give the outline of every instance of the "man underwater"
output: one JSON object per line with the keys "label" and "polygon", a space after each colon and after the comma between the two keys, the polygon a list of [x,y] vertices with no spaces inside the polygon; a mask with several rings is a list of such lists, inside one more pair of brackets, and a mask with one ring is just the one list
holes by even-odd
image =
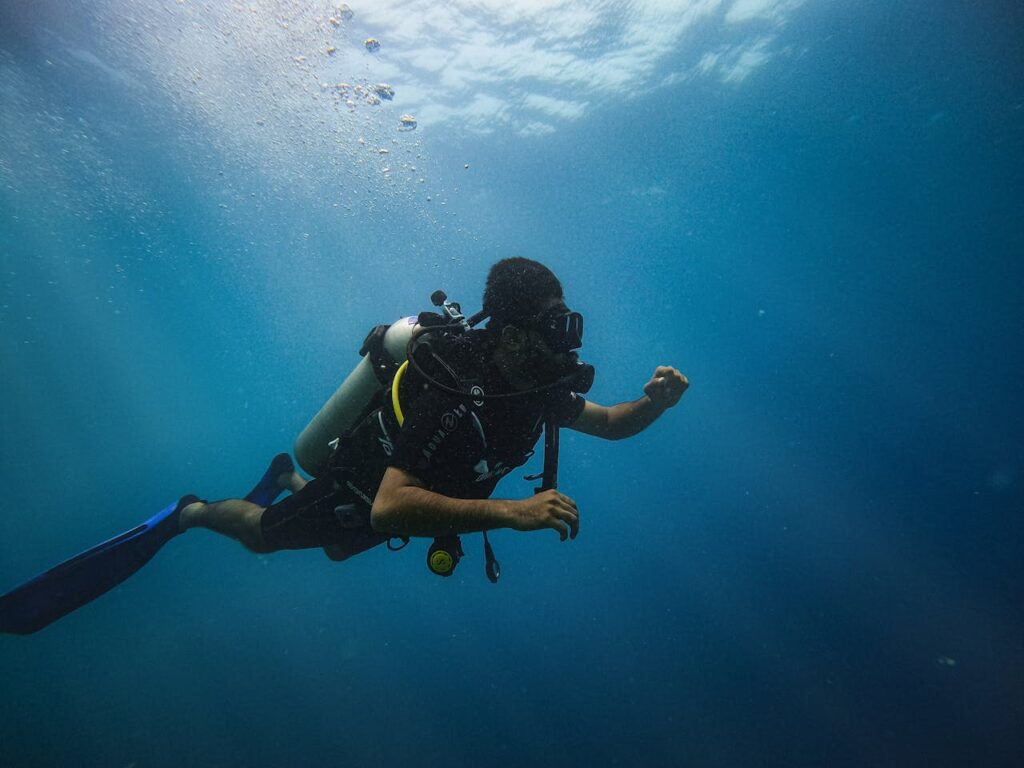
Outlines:
{"label": "man underwater", "polygon": [[[307,482],[297,474],[288,454],[277,455],[264,477],[247,497],[208,503],[188,495],[138,527],[91,549],[0,597],[0,632],[32,633],[114,587],[145,564],[166,541],[189,528],[206,528],[237,540],[254,552],[267,553],[285,549],[321,548],[337,561],[394,539],[434,537],[427,564],[437,575],[450,576],[462,554],[459,533],[484,532],[488,578],[497,582],[498,567],[485,532],[503,527],[521,531],[554,529],[563,541],[578,536],[581,515],[575,501],[555,488],[552,452],[557,460],[557,428],[564,427],[613,441],[632,436],[649,426],[685,393],[689,380],[673,367],[658,366],[640,399],[608,407],[583,399],[593,380],[593,369],[579,361],[576,351],[583,345],[583,318],[566,305],[561,283],[545,265],[517,256],[497,262],[488,273],[481,312],[466,322],[458,306],[439,299],[449,317],[421,315],[408,345],[407,363],[381,352],[384,325],[363,344],[382,383],[351,424],[327,428],[335,440],[296,445],[296,456],[314,478]],[[542,432],[546,432],[545,482],[534,496],[524,499],[490,499],[499,480],[531,457]],[[286,489],[293,493],[278,503],[272,503]],[[472,326],[489,317],[483,330]]]}

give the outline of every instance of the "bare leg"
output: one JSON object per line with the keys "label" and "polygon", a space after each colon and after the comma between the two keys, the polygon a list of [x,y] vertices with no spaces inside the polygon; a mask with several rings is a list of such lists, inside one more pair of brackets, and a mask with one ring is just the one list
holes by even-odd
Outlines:
{"label": "bare leg", "polygon": [[[275,551],[267,546],[262,537],[261,518],[266,508],[242,499],[228,499],[211,503],[197,502],[187,506],[180,512],[179,527],[181,531],[196,527],[205,528],[237,540],[253,552],[260,553]],[[277,483],[282,490],[289,490],[293,493],[299,492],[307,483],[297,472],[292,471],[278,476]]]}
{"label": "bare leg", "polygon": [[240,499],[229,499],[207,504],[197,502],[187,506],[180,512],[179,525],[182,531],[196,527],[205,528],[237,540],[253,552],[262,553],[273,551],[267,547],[263,540],[261,529],[261,520],[264,508],[256,504]]}

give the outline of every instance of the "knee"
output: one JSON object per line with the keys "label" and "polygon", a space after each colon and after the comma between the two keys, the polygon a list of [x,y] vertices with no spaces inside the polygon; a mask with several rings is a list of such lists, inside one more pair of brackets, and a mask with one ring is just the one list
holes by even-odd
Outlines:
{"label": "knee", "polygon": [[243,545],[250,551],[256,554],[268,554],[278,550],[278,547],[272,546],[265,540],[262,528],[262,516],[265,509],[260,509],[257,513],[249,515],[249,522],[247,534],[242,540]]}
{"label": "knee", "polygon": [[267,554],[278,551],[279,547],[274,546],[268,543],[264,538],[261,528],[258,525],[253,529],[241,540],[243,545],[250,551],[256,554]]}

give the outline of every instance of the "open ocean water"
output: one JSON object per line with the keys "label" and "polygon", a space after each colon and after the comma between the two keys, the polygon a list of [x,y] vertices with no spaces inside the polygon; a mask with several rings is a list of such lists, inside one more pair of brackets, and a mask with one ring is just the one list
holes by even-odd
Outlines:
{"label": "open ocean water", "polygon": [[[549,264],[588,323],[583,358],[598,367],[592,399],[605,405],[636,398],[657,364],[677,365],[692,381],[684,400],[639,437],[616,444],[564,433],[560,485],[582,508],[580,538],[498,531],[491,537],[504,572],[497,587],[485,580],[480,536],[463,537],[467,555],[451,580],[427,572],[422,539],[397,554],[380,548],[338,565],[316,550],[258,556],[203,530],[176,539],[126,584],[32,637],[0,636],[0,762],[5,766],[960,766],[1020,766],[1024,757],[1024,64],[1024,11],[1018,2],[759,0],[450,0],[341,3],[166,0],[3,0],[0,24],[0,592],[142,520],[186,492],[214,499],[243,494],[352,368],[369,327],[424,310],[438,287],[475,313],[490,263],[517,254]],[[517,473],[499,485],[498,496],[526,497],[533,487]]]}

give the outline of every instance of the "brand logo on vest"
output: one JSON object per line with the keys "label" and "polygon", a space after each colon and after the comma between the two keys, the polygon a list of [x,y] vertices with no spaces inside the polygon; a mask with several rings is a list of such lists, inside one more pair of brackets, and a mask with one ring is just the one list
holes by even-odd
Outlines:
{"label": "brand logo on vest", "polygon": [[475,482],[482,482],[490,479],[502,477],[511,471],[514,467],[505,465],[503,461],[498,461],[494,467],[490,468],[485,458],[474,466],[474,471],[478,473]]}
{"label": "brand logo on vest", "polygon": [[441,418],[441,426],[432,434],[426,447],[422,450],[422,454],[425,458],[430,459],[439,447],[444,439],[458,428],[459,421],[468,411],[468,406],[461,404],[454,409],[443,414]]}
{"label": "brand logo on vest", "polygon": [[346,486],[367,505],[372,507],[374,501],[364,493],[350,481],[346,481]]}
{"label": "brand logo on vest", "polygon": [[[475,385],[471,387],[470,393],[474,396],[481,397],[485,395],[484,391],[479,385]],[[477,407],[481,407],[485,404],[483,399],[474,399],[473,402]]]}
{"label": "brand logo on vest", "polygon": [[378,422],[380,431],[380,435],[377,438],[386,456],[391,457],[394,450],[394,446],[385,426],[382,413],[378,410]]}

